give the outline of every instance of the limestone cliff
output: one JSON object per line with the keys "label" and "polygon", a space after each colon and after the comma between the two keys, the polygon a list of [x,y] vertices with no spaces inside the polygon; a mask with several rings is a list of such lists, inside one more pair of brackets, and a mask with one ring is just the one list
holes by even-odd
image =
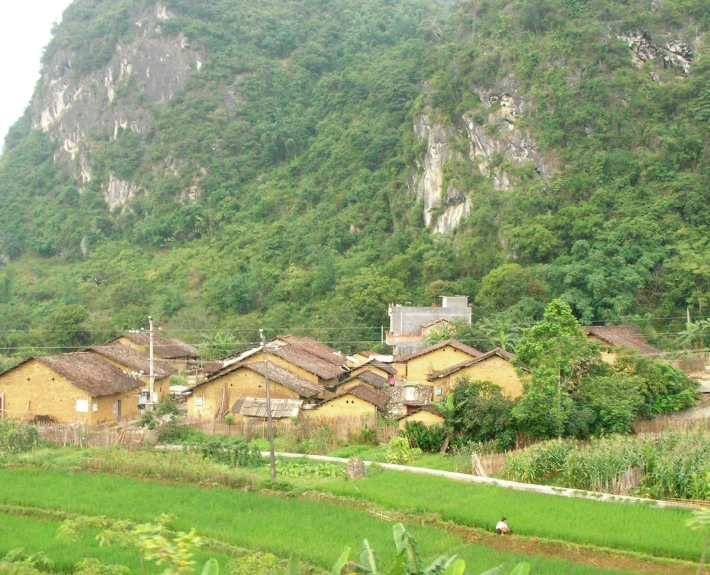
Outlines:
{"label": "limestone cliff", "polygon": [[[73,169],[80,191],[93,177],[92,153],[97,141],[113,141],[121,130],[130,130],[144,137],[151,127],[155,107],[163,105],[184,87],[191,73],[202,66],[201,58],[190,46],[189,40],[185,35],[169,36],[163,33],[162,24],[173,16],[161,2],[150,3],[133,17],[134,32],[129,41],[117,45],[114,55],[106,65],[85,74],[75,71],[73,63],[78,54],[68,49],[58,49],[44,65],[38,87],[31,103],[32,127],[41,129],[60,144],[54,160]],[[101,183],[105,200],[111,209],[125,209],[128,203],[138,192],[137,183],[124,181],[116,175],[109,173]]]}

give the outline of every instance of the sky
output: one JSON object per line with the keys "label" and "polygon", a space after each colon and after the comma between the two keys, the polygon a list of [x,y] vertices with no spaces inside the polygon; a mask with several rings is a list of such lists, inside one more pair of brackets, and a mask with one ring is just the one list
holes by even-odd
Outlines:
{"label": "sky", "polygon": [[60,20],[63,11],[70,4],[72,0],[0,0],[0,148],[10,126],[20,117],[30,100],[40,72],[40,59],[43,47],[50,41],[53,22]]}

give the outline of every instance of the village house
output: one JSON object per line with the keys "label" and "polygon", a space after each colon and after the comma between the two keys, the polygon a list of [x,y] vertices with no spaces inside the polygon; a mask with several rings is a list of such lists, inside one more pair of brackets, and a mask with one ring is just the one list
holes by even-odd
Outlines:
{"label": "village house", "polygon": [[64,424],[77,422],[89,424],[114,423],[139,417],[138,401],[140,388],[145,385],[141,379],[129,375],[97,354],[88,352],[77,352],[58,355],[38,356],[28,359],[0,375],[0,414],[4,417],[28,422],[41,421]]}
{"label": "village house", "polygon": [[662,354],[661,350],[649,344],[639,327],[635,325],[626,325],[622,326],[583,326],[582,329],[589,340],[600,344],[605,347],[602,353],[602,359],[609,364],[614,364],[619,354],[623,353],[622,348],[636,351],[642,355],[654,359],[658,358]]}
{"label": "village house", "polygon": [[472,312],[469,306],[467,296],[442,296],[442,306],[418,307],[397,305],[391,304],[388,309],[390,320],[390,328],[386,335],[386,343],[393,346],[394,357],[413,353],[423,346],[427,335],[444,325],[451,327],[455,321],[470,325]]}
{"label": "village house", "polygon": [[404,431],[408,422],[418,422],[428,427],[435,425],[442,425],[445,421],[445,419],[434,405],[428,404],[415,409],[408,414],[401,417],[397,420],[399,428]]}
{"label": "village house", "polygon": [[361,419],[366,418],[374,426],[377,420],[378,411],[385,412],[390,401],[390,395],[365,384],[361,384],[346,389],[342,389],[319,404],[316,409],[301,412],[305,417],[332,420],[346,418]]}
{"label": "village house", "polygon": [[230,410],[236,401],[247,398],[265,398],[265,375],[268,371],[271,397],[275,399],[288,399],[301,400],[312,404],[325,391],[323,387],[269,361],[268,365],[264,360],[245,363],[233,364],[213,373],[208,379],[194,387],[187,401],[187,417],[193,420],[219,420]]}
{"label": "village house", "polygon": [[501,387],[504,395],[510,398],[516,398],[522,396],[522,381],[516,369],[510,361],[515,355],[498,348],[484,354],[428,375],[427,379],[435,388],[434,397],[444,397],[455,387],[458,380],[462,378],[468,378],[472,381],[489,381]]}
{"label": "village house", "polygon": [[380,390],[386,390],[389,386],[389,380],[372,371],[364,370],[338,383],[332,390],[340,391],[364,384]]}
{"label": "village house", "polygon": [[[483,353],[456,340],[448,340],[421,350],[413,354],[401,357],[395,358],[394,365],[398,380],[405,380],[409,384],[414,383],[432,385],[428,380],[428,376],[436,372],[483,355]],[[444,394],[442,389],[436,389],[433,394],[433,399],[437,401],[441,400]]]}
{"label": "village house", "polygon": [[[91,346],[87,351],[97,354],[104,360],[121,369],[129,375],[137,378],[144,382],[144,399],[143,403],[147,403],[147,397],[150,380],[150,362],[148,356],[130,347],[118,344],[103,346]],[[154,382],[154,404],[170,393],[170,377],[177,373],[177,369],[170,364],[160,360],[154,360],[153,364]]]}
{"label": "village house", "polygon": [[422,407],[431,403],[433,396],[433,387],[428,384],[399,384],[386,390],[390,396],[391,400],[388,406],[388,417],[392,419],[397,419],[405,415],[410,414]]}
{"label": "village house", "polygon": [[271,364],[279,366],[315,384],[325,387],[333,386],[350,373],[345,366],[347,358],[334,350],[310,338],[290,336],[280,336],[267,342],[264,350],[261,346],[243,352],[235,357],[224,361],[224,365],[228,366],[235,363],[249,363],[262,361],[266,358]]}
{"label": "village house", "polygon": [[351,367],[349,377],[355,376],[361,373],[366,372],[374,373],[387,380],[396,377],[396,369],[391,365],[374,359],[356,367]]}
{"label": "village house", "polygon": [[[160,336],[153,334],[153,350],[154,358],[166,361],[178,370],[183,371],[200,355],[196,347],[176,338],[169,338]],[[150,335],[146,332],[140,332],[138,333],[127,333],[107,343],[106,345],[119,344],[132,348],[144,354],[149,354],[150,340]]]}

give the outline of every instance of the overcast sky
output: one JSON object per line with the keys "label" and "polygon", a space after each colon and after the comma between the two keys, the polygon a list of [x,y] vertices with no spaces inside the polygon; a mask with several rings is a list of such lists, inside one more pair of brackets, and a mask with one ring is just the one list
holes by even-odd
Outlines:
{"label": "overcast sky", "polygon": [[34,87],[39,77],[41,52],[44,46],[50,41],[53,22],[60,20],[63,10],[70,4],[72,0],[0,0],[0,149],[10,126],[20,117],[31,98]]}

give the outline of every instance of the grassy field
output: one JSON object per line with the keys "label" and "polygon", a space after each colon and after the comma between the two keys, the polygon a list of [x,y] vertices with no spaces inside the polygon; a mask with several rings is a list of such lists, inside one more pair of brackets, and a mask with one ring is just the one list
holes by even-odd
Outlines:
{"label": "grassy field", "polygon": [[[246,493],[222,488],[201,488],[189,485],[169,484],[110,475],[75,473],[37,469],[0,469],[0,502],[87,514],[149,521],[161,513],[170,513],[176,516],[175,524],[183,530],[194,526],[200,534],[250,549],[268,551],[284,558],[297,551],[305,561],[328,568],[346,545],[357,551],[366,536],[385,562],[393,557],[392,526],[363,511],[327,503]],[[457,552],[466,558],[471,572],[475,573],[502,563],[510,565],[524,558],[536,566],[535,575],[611,575],[621,573],[549,558],[516,556],[467,543],[459,537],[443,530],[419,525],[409,527],[418,539],[424,556]],[[4,532],[7,522],[18,522],[14,517],[0,516],[0,525]],[[41,540],[51,541],[52,522],[46,522],[48,532]],[[3,549],[17,547],[22,539],[2,544]],[[35,520],[21,519],[29,525],[34,525]]]}
{"label": "grassy field", "polygon": [[690,511],[679,509],[655,509],[642,505],[629,505],[559,497],[520,492],[502,488],[462,483],[443,478],[388,471],[356,484],[345,481],[311,481],[310,487],[328,492],[367,500],[387,508],[415,512],[433,512],[459,524],[490,529],[501,516],[508,516],[511,527],[520,534],[640,552],[660,556],[697,560],[702,550],[703,542],[701,535],[688,529],[684,524],[690,516]]}
{"label": "grassy field", "polygon": [[[0,515],[0,558],[10,551],[22,548],[27,554],[43,553],[53,561],[53,573],[71,573],[75,565],[85,558],[95,558],[106,564],[118,564],[128,566],[133,574],[140,572],[140,562],[137,550],[113,546],[100,547],[96,539],[97,531],[92,530],[82,533],[78,541],[72,542],[61,540],[56,536],[60,523],[56,521],[8,515]],[[229,565],[230,558],[209,551],[201,550],[195,554],[196,565],[203,565],[209,558],[214,557],[223,565]],[[162,573],[165,569],[146,562],[146,571],[150,574]]]}

